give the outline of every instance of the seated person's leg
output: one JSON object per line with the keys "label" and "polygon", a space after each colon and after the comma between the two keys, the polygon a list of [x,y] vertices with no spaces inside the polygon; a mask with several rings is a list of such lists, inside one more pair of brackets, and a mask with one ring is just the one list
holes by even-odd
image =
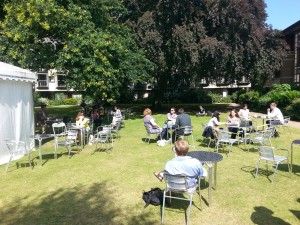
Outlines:
{"label": "seated person's leg", "polygon": [[168,129],[167,128],[163,128],[161,134],[160,134],[162,139],[165,139],[165,136],[168,131]]}

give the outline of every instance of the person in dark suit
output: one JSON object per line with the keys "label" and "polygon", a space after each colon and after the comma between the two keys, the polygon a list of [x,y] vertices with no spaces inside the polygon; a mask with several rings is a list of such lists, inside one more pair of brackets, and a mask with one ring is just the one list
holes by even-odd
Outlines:
{"label": "person in dark suit", "polygon": [[191,119],[189,115],[185,113],[183,108],[180,108],[178,111],[178,116],[176,117],[176,121],[174,126],[175,130],[175,132],[173,132],[172,142],[174,143],[175,139],[175,136],[179,136],[184,134],[184,129],[183,127],[187,126],[191,126]]}

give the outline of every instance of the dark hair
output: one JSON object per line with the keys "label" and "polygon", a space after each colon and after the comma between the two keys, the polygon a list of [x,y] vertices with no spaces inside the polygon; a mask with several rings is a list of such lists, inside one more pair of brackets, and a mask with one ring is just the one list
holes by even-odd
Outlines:
{"label": "dark hair", "polygon": [[178,111],[179,114],[180,112],[180,114],[184,113],[184,109],[182,108],[181,107]]}
{"label": "dark hair", "polygon": [[219,111],[215,111],[212,116],[212,117],[216,117],[219,122],[220,120],[220,118],[219,117],[221,113]]}

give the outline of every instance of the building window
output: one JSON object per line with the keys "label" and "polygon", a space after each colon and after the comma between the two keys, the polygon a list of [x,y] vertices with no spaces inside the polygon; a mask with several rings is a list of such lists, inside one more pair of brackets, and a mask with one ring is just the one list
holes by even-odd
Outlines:
{"label": "building window", "polygon": [[300,79],[300,74],[295,74],[294,78],[294,82],[297,83],[299,83],[300,81],[299,77]]}
{"label": "building window", "polygon": [[65,78],[65,76],[61,74],[58,74],[57,77],[57,86],[60,87],[66,87]]}
{"label": "building window", "polygon": [[45,74],[38,74],[38,87],[48,87],[47,75]]}

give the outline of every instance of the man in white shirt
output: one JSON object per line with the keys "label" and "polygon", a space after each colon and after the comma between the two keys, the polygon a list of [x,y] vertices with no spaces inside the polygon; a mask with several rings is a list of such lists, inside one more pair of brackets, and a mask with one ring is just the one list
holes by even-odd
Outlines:
{"label": "man in white shirt", "polygon": [[238,113],[241,120],[246,120],[247,122],[250,118],[250,113],[248,107],[248,105],[247,104],[243,104],[243,108],[239,110],[239,111]]}
{"label": "man in white shirt", "polygon": [[277,107],[276,103],[272,102],[270,105],[270,108],[267,109],[267,115],[270,120],[271,121],[268,121],[270,125],[280,125],[284,123],[284,120],[283,115],[280,109],[278,108]]}

